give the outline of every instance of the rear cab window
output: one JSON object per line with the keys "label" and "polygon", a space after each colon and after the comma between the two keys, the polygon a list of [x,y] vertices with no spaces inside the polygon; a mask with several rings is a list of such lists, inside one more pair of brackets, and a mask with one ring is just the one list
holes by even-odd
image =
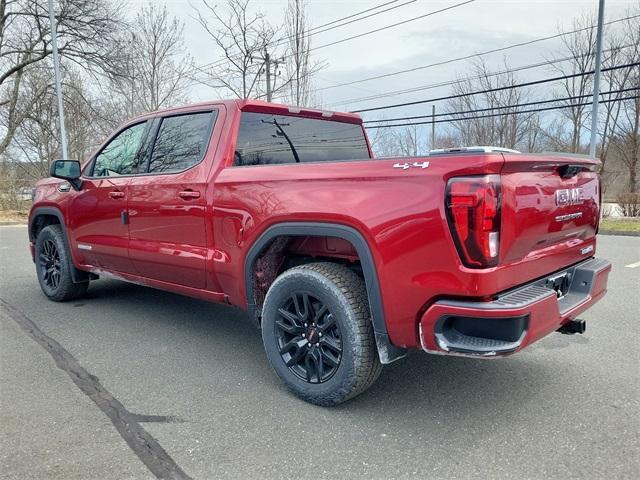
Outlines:
{"label": "rear cab window", "polygon": [[362,125],[351,123],[283,115],[248,112],[242,112],[235,150],[234,166],[267,165],[312,162],[332,162],[370,159],[370,154]]}
{"label": "rear cab window", "polygon": [[152,173],[166,173],[183,171],[199,163],[203,158],[208,146],[213,125],[218,111],[214,111],[198,112],[184,114],[162,118],[151,152],[147,172]]}

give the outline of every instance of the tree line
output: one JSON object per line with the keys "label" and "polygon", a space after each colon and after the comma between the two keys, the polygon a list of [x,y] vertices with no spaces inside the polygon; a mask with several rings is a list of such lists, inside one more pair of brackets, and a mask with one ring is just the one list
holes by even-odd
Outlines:
{"label": "tree line", "polygon": [[[328,64],[312,55],[310,27],[306,0],[288,0],[279,24],[270,23],[255,0],[226,0],[222,6],[203,0],[189,8],[189,13],[209,39],[217,61],[197,66],[185,41],[185,22],[171,15],[163,5],[150,1],[132,15],[124,14],[129,5],[119,0],[60,0],[55,2],[66,127],[71,158],[85,159],[118,124],[137,114],[190,102],[190,88],[199,82],[215,88],[216,97],[261,98],[299,105],[318,106],[323,103],[314,86],[314,75]],[[451,93],[461,95],[438,108],[451,114],[450,121],[440,126],[433,146],[426,127],[418,126],[376,130],[372,138],[377,155],[421,155],[429,148],[465,145],[496,145],[528,151],[550,150],[582,153],[586,151],[585,133],[590,127],[590,107],[584,103],[592,88],[593,75],[574,76],[545,88],[543,93],[559,99],[556,106],[563,106],[550,118],[542,113],[518,113],[517,105],[540,99],[542,94],[534,88],[517,88],[520,78],[506,63],[502,73],[493,72],[482,57],[466,67],[465,74],[451,84]],[[20,199],[12,194],[46,176],[50,162],[60,156],[60,138],[51,59],[52,52],[47,0],[0,0],[0,207],[6,208]],[[601,140],[598,151],[606,184],[623,191],[636,192],[639,154],[640,66],[604,72],[602,97],[611,101],[602,104],[599,126]],[[563,36],[562,52],[556,52],[569,60],[548,64],[548,74],[584,73],[593,69],[595,58],[594,18],[580,17],[573,26],[577,33]],[[637,63],[640,56],[640,27],[637,8],[629,10],[629,20],[614,31],[607,32],[603,66]],[[502,114],[469,120],[454,113],[478,110]],[[476,91],[489,91],[485,94],[469,95]]]}
{"label": "tree line", "polygon": [[[563,35],[560,52],[548,52],[545,70],[549,78],[567,77],[541,86],[518,87],[524,82],[516,70],[506,62],[498,72],[491,70],[485,58],[478,58],[465,67],[465,74],[452,83],[451,93],[457,97],[438,107],[448,120],[438,124],[437,135],[431,139],[431,125],[408,125],[403,127],[375,129],[373,143],[382,156],[419,155],[433,148],[444,148],[465,145],[494,145],[529,152],[551,151],[584,154],[588,152],[591,123],[591,94],[593,90],[593,74],[596,54],[595,17],[585,15],[574,20],[571,34]],[[601,102],[599,110],[597,155],[602,163],[601,173],[605,189],[610,189],[610,198],[627,193],[637,193],[640,162],[640,28],[639,8],[629,8],[624,21],[607,32],[603,47],[603,71],[600,84]]]}

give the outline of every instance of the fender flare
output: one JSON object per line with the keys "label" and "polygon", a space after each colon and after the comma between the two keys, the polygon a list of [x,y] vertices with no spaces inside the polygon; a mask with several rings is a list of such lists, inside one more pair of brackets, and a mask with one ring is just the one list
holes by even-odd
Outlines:
{"label": "fender flare", "polygon": [[77,268],[74,262],[72,254],[67,230],[63,214],[58,208],[52,207],[36,207],[31,213],[28,226],[28,234],[29,240],[35,244],[36,238],[34,238],[32,234],[33,224],[37,217],[43,215],[48,215],[55,216],[58,220],[63,232],[64,238],[71,257],[71,275],[73,283],[84,283],[93,278],[91,274]]}
{"label": "fender flare", "polygon": [[253,288],[253,271],[255,262],[258,256],[273,239],[279,236],[324,236],[340,238],[350,242],[357,251],[365,279],[377,347],[381,363],[388,364],[405,356],[407,352],[406,348],[397,347],[391,343],[387,331],[381,293],[374,261],[369,246],[360,232],[353,228],[342,224],[303,222],[285,222],[268,227],[251,246],[246,256],[245,263],[245,282],[248,312],[251,318],[255,318],[257,308],[255,304]]}
{"label": "fender flare", "polygon": [[52,207],[36,207],[32,212],[30,216],[28,228],[29,228],[28,233],[30,241],[35,242],[36,238],[32,236],[32,232],[33,224],[35,220],[38,216],[45,215],[50,215],[55,216],[58,220],[64,233],[66,238],[68,239],[68,236],[65,223],[63,214],[58,208]]}

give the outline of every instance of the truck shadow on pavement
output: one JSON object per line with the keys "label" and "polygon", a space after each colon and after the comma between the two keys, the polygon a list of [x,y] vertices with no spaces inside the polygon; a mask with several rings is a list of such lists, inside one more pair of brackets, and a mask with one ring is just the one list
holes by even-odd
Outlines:
{"label": "truck shadow on pavement", "polygon": [[[102,280],[92,283],[87,298],[72,303],[74,314],[84,310],[92,317],[99,315],[103,329],[110,331],[140,331],[141,339],[133,342],[140,356],[153,357],[155,350],[161,349],[165,370],[181,372],[185,367],[191,369],[191,376],[198,378],[199,388],[208,381],[210,390],[224,389],[226,395],[255,395],[255,401],[262,404],[271,403],[276,411],[294,407],[299,410],[320,408],[302,402],[289,393],[272,371],[263,351],[260,334],[241,310],[112,280]],[[436,423],[457,422],[494,416],[506,411],[512,419],[544,390],[559,382],[559,370],[570,370],[571,366],[553,363],[541,348],[533,348],[506,359],[481,360],[439,356],[413,351],[405,358],[385,367],[377,383],[362,395],[342,405],[326,411],[328,415],[358,417],[369,422],[403,421],[409,425],[416,421],[411,412],[427,411]],[[131,375],[151,376],[154,372],[146,372],[143,365],[132,365]],[[177,377],[171,379],[186,391],[197,386],[189,384],[190,380]],[[179,418],[189,422],[189,412],[172,411]],[[553,341],[556,349],[566,341],[559,337]],[[234,383],[229,376],[238,376],[243,381]],[[108,308],[109,315],[99,314]]]}

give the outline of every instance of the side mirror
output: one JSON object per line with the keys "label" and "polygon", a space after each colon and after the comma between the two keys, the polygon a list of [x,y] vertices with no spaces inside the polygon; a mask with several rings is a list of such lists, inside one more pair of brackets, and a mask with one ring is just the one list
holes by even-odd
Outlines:
{"label": "side mirror", "polygon": [[79,161],[73,160],[56,160],[51,164],[50,171],[50,176],[56,178],[67,180],[75,190],[80,190],[82,186],[82,180],[80,179],[81,173],[81,166]]}

